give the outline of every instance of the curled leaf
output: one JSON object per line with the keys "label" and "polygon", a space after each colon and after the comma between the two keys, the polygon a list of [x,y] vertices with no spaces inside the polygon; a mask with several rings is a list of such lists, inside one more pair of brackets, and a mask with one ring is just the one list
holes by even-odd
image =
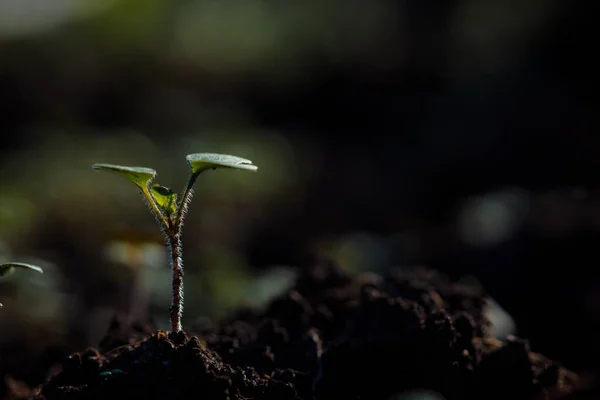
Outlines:
{"label": "curled leaf", "polygon": [[158,206],[168,215],[174,214],[177,208],[177,194],[170,189],[166,187],[156,184],[152,185],[152,194]]}
{"label": "curled leaf", "polygon": [[40,267],[33,265],[24,263],[14,262],[8,262],[10,263],[6,263],[0,264],[0,276],[4,276],[12,273],[17,268],[28,269],[33,270],[40,273],[43,273],[43,271]]}
{"label": "curled leaf", "polygon": [[198,153],[187,155],[186,160],[189,164],[194,175],[200,174],[202,172],[209,169],[224,168],[232,168],[252,171],[256,171],[258,167],[252,164],[252,161],[239,157],[230,155],[210,153]]}
{"label": "curled leaf", "polygon": [[106,171],[116,173],[128,179],[141,188],[144,188],[148,186],[156,176],[156,172],[154,169],[142,167],[133,167],[101,163],[92,165],[92,169],[96,171]]}

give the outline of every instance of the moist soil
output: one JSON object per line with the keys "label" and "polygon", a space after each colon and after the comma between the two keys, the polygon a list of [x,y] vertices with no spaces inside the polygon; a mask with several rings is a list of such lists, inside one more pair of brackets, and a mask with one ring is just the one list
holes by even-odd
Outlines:
{"label": "moist soil", "polygon": [[91,348],[68,356],[49,380],[35,390],[29,398],[53,400],[126,398],[131,399],[252,399],[291,400],[306,399],[385,400],[412,389],[426,389],[440,393],[446,400],[483,399],[531,399],[588,398],[583,390],[577,391],[583,380],[553,361],[531,352],[527,341],[512,337],[503,343],[491,337],[489,321],[485,319],[486,295],[483,287],[452,282],[439,272],[426,269],[397,270],[384,277],[375,274],[349,275],[328,262],[305,270],[291,289],[272,300],[264,310],[241,309],[228,318],[203,327],[190,328],[187,332],[153,332],[148,326],[126,327],[116,319],[98,349]]}

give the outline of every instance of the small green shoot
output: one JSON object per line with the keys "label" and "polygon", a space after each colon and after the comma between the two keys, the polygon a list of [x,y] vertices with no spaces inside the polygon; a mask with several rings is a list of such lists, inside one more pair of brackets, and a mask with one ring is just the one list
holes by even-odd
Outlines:
{"label": "small green shoot", "polygon": [[106,171],[119,174],[131,181],[140,189],[142,195],[149,205],[158,222],[161,229],[165,235],[170,256],[170,263],[172,271],[172,304],[170,310],[170,316],[172,331],[177,332],[182,330],[181,320],[183,308],[183,277],[182,244],[181,240],[183,223],[193,192],[193,188],[197,178],[203,172],[211,169],[226,168],[256,171],[257,167],[250,160],[230,155],[207,153],[189,154],[186,159],[191,169],[187,184],[180,198],[169,188],[153,183],[156,173],[153,169],[141,167],[132,167],[109,164],[95,164],[91,167],[96,171]]}
{"label": "small green shoot", "polygon": [[152,187],[152,194],[158,205],[165,215],[174,215],[177,210],[177,194],[170,189],[166,187],[155,184]]}
{"label": "small green shoot", "polygon": [[[14,262],[10,262],[8,263],[4,263],[0,264],[0,276],[5,276],[13,273],[17,269],[27,269],[35,271],[43,274],[43,270],[39,267],[34,265],[24,263]],[[2,303],[0,303],[0,307],[3,307]]]}

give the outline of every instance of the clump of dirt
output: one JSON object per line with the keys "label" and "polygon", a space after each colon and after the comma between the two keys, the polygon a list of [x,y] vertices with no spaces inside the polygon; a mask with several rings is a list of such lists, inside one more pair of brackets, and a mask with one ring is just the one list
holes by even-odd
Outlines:
{"label": "clump of dirt", "polygon": [[294,400],[307,399],[386,400],[396,394],[412,389],[429,389],[439,393],[447,400],[482,399],[557,399],[573,391],[577,377],[556,363],[530,351],[527,341],[511,337],[505,344],[491,338],[485,314],[486,294],[483,288],[449,281],[445,276],[427,269],[398,270],[385,277],[373,274],[352,276],[327,263],[305,270],[292,289],[271,301],[265,310],[239,310],[229,318],[192,333],[154,333],[141,340],[133,339],[146,335],[148,328],[118,335],[118,323],[114,324],[100,351],[93,349],[71,355],[62,363],[62,370],[41,387],[39,398],[50,400],[123,398],[216,399],[265,399]]}
{"label": "clump of dirt", "polygon": [[187,399],[202,397],[210,399],[249,398],[282,399],[293,398],[294,390],[291,384],[259,376],[253,368],[225,364],[216,353],[206,348],[197,337],[187,337],[183,332],[175,333],[167,333],[160,331],[133,346],[125,346],[103,355],[92,349],[71,355],[63,365],[63,371],[52,379],[43,389],[43,394],[48,400],[57,399],[106,399],[115,396],[122,398],[142,398]]}

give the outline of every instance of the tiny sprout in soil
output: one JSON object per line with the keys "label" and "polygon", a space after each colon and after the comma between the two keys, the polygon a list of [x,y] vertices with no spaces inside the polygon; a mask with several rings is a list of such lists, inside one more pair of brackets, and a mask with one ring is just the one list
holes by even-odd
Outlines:
{"label": "tiny sprout in soil", "polygon": [[[13,273],[15,269],[19,268],[32,270],[43,274],[43,270],[39,267],[34,265],[24,263],[14,262],[10,262],[8,263],[4,263],[0,264],[0,276],[5,276]],[[0,307],[3,307],[2,303],[0,303]]]}
{"label": "tiny sprout in soil", "polygon": [[133,182],[140,190],[143,197],[148,204],[166,238],[172,271],[172,302],[170,313],[172,331],[177,332],[182,330],[181,320],[183,305],[183,278],[182,245],[181,239],[183,223],[193,192],[193,187],[199,175],[206,170],[220,168],[229,168],[256,171],[257,167],[249,160],[235,156],[209,153],[189,154],[186,158],[191,170],[187,184],[180,198],[169,188],[153,183],[157,173],[154,169],[141,167],[132,167],[109,164],[95,164],[91,167],[97,171],[107,171],[119,174]]}

